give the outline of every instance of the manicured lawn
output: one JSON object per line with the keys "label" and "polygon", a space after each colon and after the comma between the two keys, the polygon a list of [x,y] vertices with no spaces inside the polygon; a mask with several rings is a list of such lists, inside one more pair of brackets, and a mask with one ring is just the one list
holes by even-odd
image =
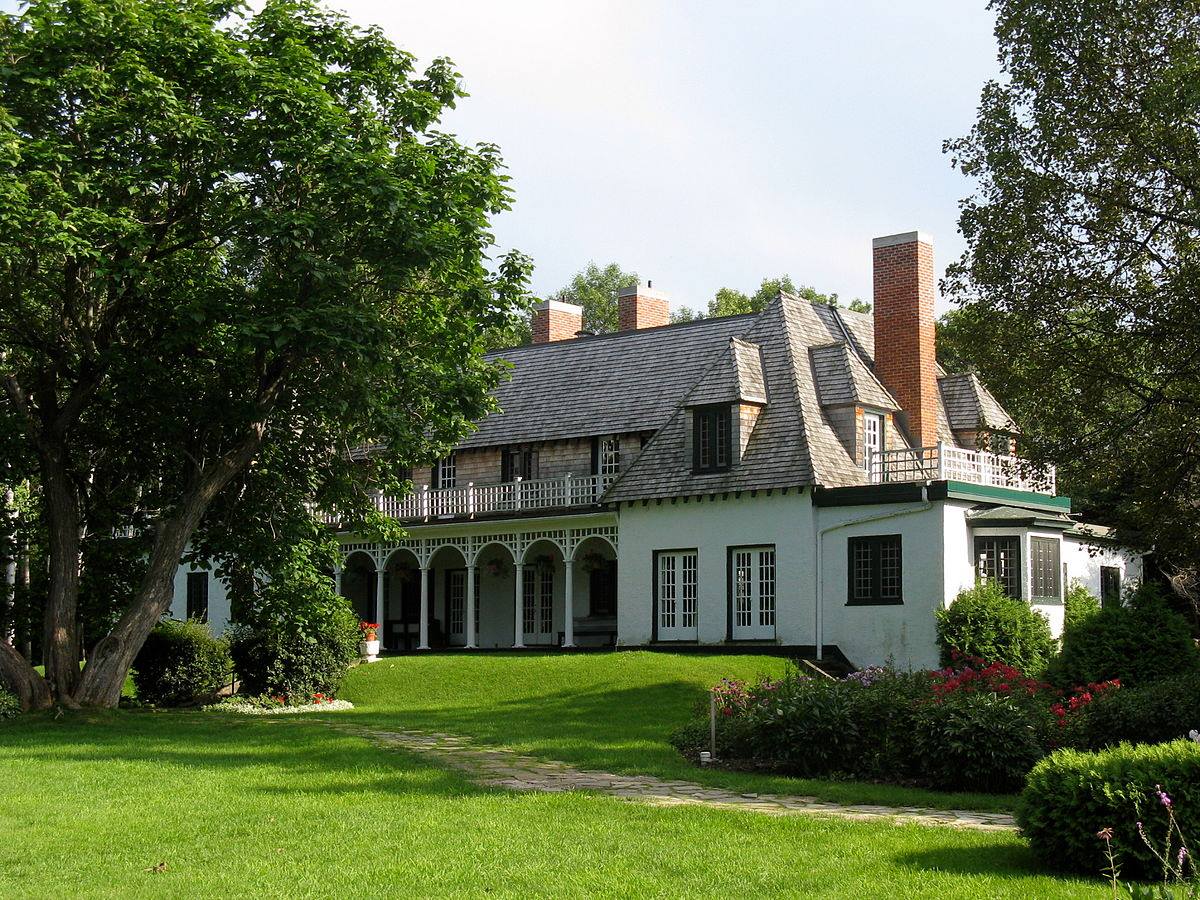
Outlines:
{"label": "manicured lawn", "polygon": [[985,811],[1010,811],[1016,798],[1005,795],[946,793],[884,785],[787,778],[701,769],[685,761],[666,740],[670,733],[705,698],[707,689],[723,677],[752,679],[761,674],[780,675],[787,662],[771,656],[674,654],[633,651],[601,654],[502,654],[413,656],[394,657],[352,670],[341,695],[361,707],[348,716],[364,724],[451,732],[537,756],[565,761],[582,767],[686,779],[746,791],[804,794],[838,802],[928,806]]}
{"label": "manicured lawn", "polygon": [[[43,714],[0,725],[0,895],[7,897],[269,897],[494,895],[499,896],[711,896],[1082,897],[1102,895],[1098,884],[1047,877],[1037,872],[1029,852],[1015,835],[683,808],[652,808],[589,794],[520,794],[480,789],[402,752],[382,750],[309,720],[216,718],[202,714],[135,712]],[[566,683],[546,686],[548,717],[569,708]],[[357,673],[354,688],[363,702],[368,689],[388,674]],[[593,753],[626,753],[627,740],[616,736],[610,751],[597,731]],[[536,741],[566,756],[547,726]],[[511,694],[513,676],[499,711],[528,705]],[[432,658],[409,673],[415,680],[437,670]],[[647,712],[631,709],[631,726],[641,733]],[[607,707],[600,689],[586,707]],[[618,699],[638,689],[613,684]]]}

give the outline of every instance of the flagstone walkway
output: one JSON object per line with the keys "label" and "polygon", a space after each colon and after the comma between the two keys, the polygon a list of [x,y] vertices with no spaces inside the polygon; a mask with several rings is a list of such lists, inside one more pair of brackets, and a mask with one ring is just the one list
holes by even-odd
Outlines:
{"label": "flagstone walkway", "polygon": [[365,737],[382,746],[389,746],[429,756],[465,774],[468,779],[478,784],[515,790],[545,792],[594,791],[629,801],[659,806],[697,805],[714,808],[743,810],[772,815],[816,815],[858,820],[884,820],[899,824],[916,824],[1009,832],[1017,827],[1011,815],[1000,813],[981,813],[973,811],[831,803],[811,797],[773,794],[742,793],[680,780],[667,780],[645,775],[621,775],[577,769],[562,762],[547,761],[498,748],[473,745],[468,739],[448,734],[412,731],[386,731],[343,725],[330,726]]}

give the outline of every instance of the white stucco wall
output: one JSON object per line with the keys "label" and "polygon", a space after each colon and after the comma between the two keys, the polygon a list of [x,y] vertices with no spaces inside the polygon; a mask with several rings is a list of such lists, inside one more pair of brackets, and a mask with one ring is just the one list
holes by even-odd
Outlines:
{"label": "white stucco wall", "polygon": [[1100,571],[1102,566],[1114,566],[1122,571],[1122,591],[1139,583],[1143,576],[1143,563],[1141,555],[1109,544],[1090,543],[1072,535],[1065,535],[1063,543],[1063,562],[1068,566],[1068,577],[1072,582],[1077,581],[1097,598],[1101,596],[1101,578]]}
{"label": "white stucco wall", "polygon": [[776,638],[779,643],[805,645],[815,644],[814,580],[811,494],[793,491],[735,497],[656,503],[623,505],[619,514],[618,596],[619,644],[628,645],[648,644],[652,638],[653,574],[655,550],[693,549],[697,551],[698,642],[706,645],[726,641],[728,622],[727,558],[730,546],[776,545]]}
{"label": "white stucco wall", "polygon": [[170,618],[181,619],[186,618],[187,606],[187,575],[191,572],[206,572],[208,576],[208,595],[209,609],[208,622],[214,634],[220,635],[228,624],[230,616],[230,606],[226,591],[225,585],[212,571],[197,567],[181,565],[176,571],[173,582],[173,594],[169,612]]}

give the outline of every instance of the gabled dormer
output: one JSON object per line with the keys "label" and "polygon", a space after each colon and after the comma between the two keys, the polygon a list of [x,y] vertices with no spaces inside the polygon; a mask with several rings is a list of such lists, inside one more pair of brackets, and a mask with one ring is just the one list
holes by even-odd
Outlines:
{"label": "gabled dormer", "polygon": [[763,408],[767,405],[767,393],[763,371],[761,350],[758,345],[740,338],[730,338],[728,346],[680,404],[684,413],[684,458],[690,460],[692,473],[702,475],[728,471],[738,465]]}
{"label": "gabled dormer", "polygon": [[949,426],[958,444],[967,448],[984,450],[1004,456],[1015,455],[1015,442],[1020,429],[974,373],[946,374],[939,377],[938,383]]}
{"label": "gabled dormer", "polygon": [[819,401],[828,420],[855,464],[866,470],[873,453],[906,445],[898,430],[895,417],[900,408],[896,400],[877,379],[854,349],[843,341],[810,348],[809,354]]}

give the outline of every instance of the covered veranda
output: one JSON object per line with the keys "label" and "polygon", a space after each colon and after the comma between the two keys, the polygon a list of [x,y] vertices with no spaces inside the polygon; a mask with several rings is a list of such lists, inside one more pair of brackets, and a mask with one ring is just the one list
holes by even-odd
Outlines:
{"label": "covered veranda", "polygon": [[348,598],[362,619],[379,622],[385,651],[408,650],[593,646],[615,643],[617,628],[616,579],[617,531],[615,524],[594,524],[548,529],[485,531],[467,534],[433,534],[389,544],[350,542],[342,544],[343,564],[334,574],[339,592]]}

